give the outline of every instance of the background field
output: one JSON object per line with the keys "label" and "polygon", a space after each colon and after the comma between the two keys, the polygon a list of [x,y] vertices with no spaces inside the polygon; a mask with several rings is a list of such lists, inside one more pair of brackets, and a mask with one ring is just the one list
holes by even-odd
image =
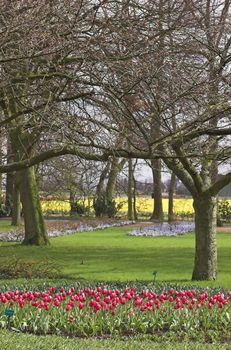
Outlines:
{"label": "background field", "polygon": [[[68,214],[70,210],[70,205],[69,200],[42,200],[42,208],[44,213],[59,212],[64,214]],[[193,209],[193,203],[192,198],[174,198],[174,213],[180,215],[184,213],[187,214],[193,214],[194,210]],[[153,199],[150,197],[137,197],[136,202],[136,208],[138,214],[145,214],[149,215],[153,209]],[[123,204],[122,208],[119,210],[118,215],[126,215],[128,206],[127,201],[127,197],[118,197],[115,199],[118,204],[121,203]],[[163,210],[166,215],[168,211],[168,199],[163,197]],[[93,200],[90,200],[89,203],[91,207],[91,211],[93,212],[92,206],[93,204]],[[228,200],[230,204],[231,204],[231,200]],[[85,205],[89,204],[86,201]]]}
{"label": "background field", "polygon": [[[68,200],[42,200],[42,208],[44,212],[55,211],[59,211],[67,214],[70,210],[70,205]],[[192,198],[186,198],[182,199],[176,198],[174,201],[174,209],[175,213],[188,212],[193,213]],[[151,213],[153,209],[153,199],[148,197],[137,197],[137,205],[136,205],[138,213]],[[127,197],[120,197],[116,199],[117,204],[122,203],[123,207],[119,210],[119,214],[123,215],[127,213]],[[168,210],[168,199],[164,197],[163,202],[163,209],[166,214]],[[90,200],[91,207],[94,201]]]}

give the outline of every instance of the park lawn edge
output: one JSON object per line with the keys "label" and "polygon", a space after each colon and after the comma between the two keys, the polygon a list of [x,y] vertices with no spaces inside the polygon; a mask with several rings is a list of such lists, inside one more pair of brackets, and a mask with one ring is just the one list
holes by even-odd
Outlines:
{"label": "park lawn edge", "polygon": [[175,349],[182,350],[198,350],[209,349],[213,350],[218,349],[227,349],[230,343],[226,343],[222,340],[220,341],[214,337],[209,337],[202,333],[200,334],[196,334],[193,338],[185,334],[180,337],[175,335],[174,332],[163,335],[158,334],[154,335],[141,335],[130,337],[115,336],[108,338],[104,337],[100,338],[92,337],[81,338],[58,335],[37,335],[26,333],[18,333],[8,330],[0,330],[1,349],[18,349],[23,350],[32,348],[43,350],[47,349],[62,350],[76,349],[80,350],[95,349],[113,349],[118,350],[122,348],[127,349],[139,350],[144,349],[162,349],[171,350]]}

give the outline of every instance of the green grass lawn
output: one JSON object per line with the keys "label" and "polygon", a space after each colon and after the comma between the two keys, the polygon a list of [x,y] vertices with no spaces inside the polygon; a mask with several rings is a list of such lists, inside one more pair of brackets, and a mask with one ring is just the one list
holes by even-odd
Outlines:
{"label": "green grass lawn", "polygon": [[[65,278],[83,279],[90,280],[115,280],[128,281],[143,280],[150,281],[153,279],[152,272],[157,270],[157,281],[164,281],[173,282],[181,284],[190,283],[194,257],[194,234],[189,234],[177,237],[163,237],[159,238],[145,237],[136,237],[127,235],[128,227],[124,227],[92,232],[87,232],[66,236],[58,237],[51,239],[51,245],[47,247],[32,247],[22,246],[18,243],[0,243],[0,263],[12,256],[38,260],[44,260],[46,256],[55,260]],[[200,285],[217,286],[222,286],[227,288],[231,288],[231,271],[230,262],[231,240],[231,233],[220,233],[217,235],[218,243],[218,281],[204,282],[195,283]]]}
{"label": "green grass lawn", "polygon": [[5,232],[11,230],[15,228],[16,227],[11,225],[11,220],[1,219],[0,222],[0,233],[3,232]]}
{"label": "green grass lawn", "polygon": [[[193,266],[194,252],[194,234],[188,234],[184,236],[155,238],[147,237],[133,237],[127,235],[129,228],[125,227],[92,232],[85,232],[73,235],[59,237],[51,239],[51,245],[47,247],[32,247],[22,246],[18,243],[0,243],[0,265],[14,256],[18,258],[32,259],[38,261],[43,261],[47,257],[54,260],[60,268],[63,275],[66,279],[70,279],[69,283],[80,280],[86,280],[86,286],[89,281],[134,281],[138,280],[149,281],[153,280],[152,272],[157,270],[157,282],[165,281],[181,284],[192,284],[190,280]],[[156,337],[152,339],[148,337],[125,339],[99,339],[95,338],[83,339],[72,339],[56,336],[36,336],[28,334],[19,334],[7,331],[0,331],[1,349],[48,349],[61,350],[76,349],[80,350],[95,349],[162,349],[171,350],[175,349],[184,350],[202,350],[231,349],[231,344],[205,344],[203,340],[198,339],[198,343],[188,342],[186,338],[181,344],[177,338],[173,340],[174,334],[164,339]],[[230,265],[231,239],[231,233],[219,233],[217,237],[218,241],[218,268],[219,272],[217,281],[193,283],[201,286],[222,287],[231,288],[231,269]],[[10,222],[0,222],[0,232],[9,228]],[[14,283],[17,281],[1,280],[0,285]],[[22,280],[16,283],[26,282]]]}
{"label": "green grass lawn", "polygon": [[170,342],[162,340],[156,342],[146,337],[141,338],[107,339],[99,339],[93,338],[87,339],[70,339],[58,336],[38,336],[14,333],[7,331],[0,331],[1,350],[32,350],[30,349],[39,350],[96,350],[100,349],[115,350],[164,350],[226,350],[230,349],[229,344],[207,344],[184,342],[180,343],[176,342]]}

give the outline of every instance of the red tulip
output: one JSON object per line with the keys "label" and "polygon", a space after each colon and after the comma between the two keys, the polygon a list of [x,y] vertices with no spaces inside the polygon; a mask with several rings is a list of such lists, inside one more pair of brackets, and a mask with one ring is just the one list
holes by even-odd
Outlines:
{"label": "red tulip", "polygon": [[86,306],[82,303],[81,303],[78,305],[79,309],[82,309]]}

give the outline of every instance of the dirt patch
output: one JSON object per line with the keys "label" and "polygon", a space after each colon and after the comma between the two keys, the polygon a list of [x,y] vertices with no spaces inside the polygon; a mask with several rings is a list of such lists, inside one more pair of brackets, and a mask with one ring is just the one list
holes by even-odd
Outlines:
{"label": "dirt patch", "polygon": [[217,232],[224,232],[231,233],[231,225],[227,226],[221,227],[217,227]]}

